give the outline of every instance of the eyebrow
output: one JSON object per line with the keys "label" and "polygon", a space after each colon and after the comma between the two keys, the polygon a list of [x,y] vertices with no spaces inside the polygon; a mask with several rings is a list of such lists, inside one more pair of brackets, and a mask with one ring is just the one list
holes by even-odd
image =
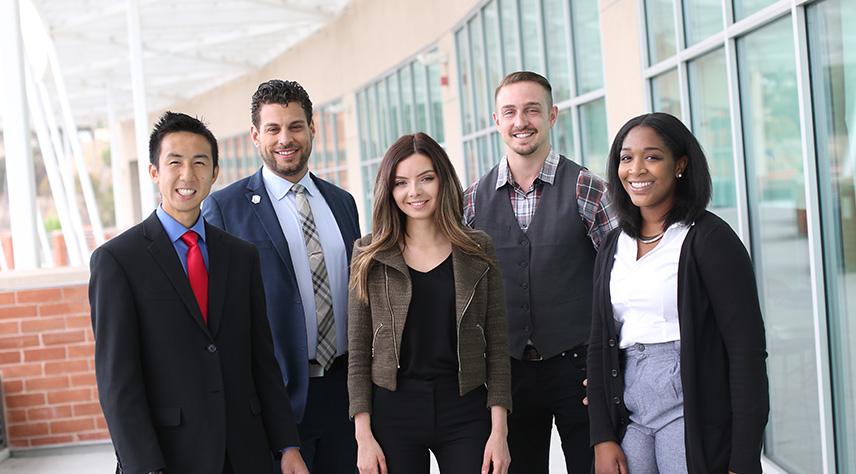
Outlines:
{"label": "eyebrow", "polygon": [[[193,155],[192,154],[192,158],[207,158],[211,159],[209,155],[205,153],[198,153]],[[169,152],[166,157],[182,158],[185,156],[178,153],[173,152]]]}
{"label": "eyebrow", "polygon": [[[642,150],[644,151],[662,151],[660,152],[664,151],[658,147],[647,147]],[[622,147],[621,150],[630,150],[633,148],[627,147]]]}
{"label": "eyebrow", "polygon": [[[433,169],[429,169],[417,174],[417,177],[430,173],[435,172],[435,170]],[[407,179],[406,177],[396,175],[398,176],[395,176],[396,179]]]}

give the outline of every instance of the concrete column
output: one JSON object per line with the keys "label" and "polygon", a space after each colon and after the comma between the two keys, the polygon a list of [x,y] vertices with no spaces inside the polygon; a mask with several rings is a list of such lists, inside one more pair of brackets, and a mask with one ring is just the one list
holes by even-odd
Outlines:
{"label": "concrete column", "polygon": [[643,67],[642,61],[645,44],[640,27],[641,23],[639,1],[635,0],[600,0],[600,19],[602,46],[602,56],[604,60],[604,82],[606,101],[607,122],[610,141],[627,120],[645,112],[647,108],[645,101],[645,83],[642,75]]}
{"label": "concrete column", "polygon": [[0,64],[4,64],[4,72],[0,77],[3,98],[2,103],[3,130],[6,156],[5,160],[9,201],[9,207],[13,246],[14,269],[33,269],[39,266],[35,183],[32,151],[30,145],[29,115],[27,110],[23,45],[20,26],[19,0],[0,1]]}
{"label": "concrete column", "polygon": [[148,150],[148,140],[150,132],[146,105],[145,86],[138,0],[127,0],[127,12],[129,56],[133,97],[135,132],[140,193],[140,204],[141,218],[147,217],[154,209],[156,205],[153,186],[148,174],[149,155]]}

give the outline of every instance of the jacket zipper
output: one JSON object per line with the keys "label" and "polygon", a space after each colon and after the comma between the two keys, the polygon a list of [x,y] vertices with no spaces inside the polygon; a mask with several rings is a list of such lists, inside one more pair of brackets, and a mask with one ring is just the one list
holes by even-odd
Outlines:
{"label": "jacket zipper", "polygon": [[459,373],[463,372],[462,371],[460,352],[460,333],[460,321],[463,321],[464,316],[472,301],[475,295],[475,291],[482,278],[489,272],[489,266],[476,281],[474,285],[470,296],[462,312],[460,320],[457,323],[457,332],[458,336],[457,353]]}
{"label": "jacket zipper", "polygon": [[383,327],[383,323],[380,323],[380,324],[376,330],[375,329],[374,335],[372,340],[371,353],[371,357],[374,358],[375,350],[375,344],[377,336],[379,332]]}
{"label": "jacket zipper", "polygon": [[389,286],[388,267],[384,265],[384,270],[386,290],[387,301],[391,317],[392,323],[392,338],[394,353],[396,360],[396,367],[400,369],[400,365],[399,356],[397,348],[395,324],[395,315],[391,305],[391,301],[389,291]]}
{"label": "jacket zipper", "polygon": [[475,326],[476,327],[480,330],[485,348],[485,352],[483,354],[484,358],[486,358],[486,350],[487,344],[486,339],[485,332],[483,328],[478,322]]}

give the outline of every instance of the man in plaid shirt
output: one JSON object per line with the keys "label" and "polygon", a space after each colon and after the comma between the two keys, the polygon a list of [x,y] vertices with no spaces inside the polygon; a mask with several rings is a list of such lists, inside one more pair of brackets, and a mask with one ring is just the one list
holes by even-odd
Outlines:
{"label": "man in plaid shirt", "polygon": [[583,405],[586,349],[591,317],[592,278],[593,262],[599,245],[609,231],[617,226],[603,180],[551,149],[549,132],[557,120],[558,108],[553,104],[550,83],[542,76],[526,70],[507,75],[496,89],[494,122],[506,146],[506,154],[494,168],[465,191],[464,219],[469,226],[487,232],[494,241],[505,287],[512,372],[513,411],[509,417],[509,444],[512,460],[510,473],[548,474],[549,450],[553,418],[560,434],[568,473],[589,473],[592,461],[586,409]]}

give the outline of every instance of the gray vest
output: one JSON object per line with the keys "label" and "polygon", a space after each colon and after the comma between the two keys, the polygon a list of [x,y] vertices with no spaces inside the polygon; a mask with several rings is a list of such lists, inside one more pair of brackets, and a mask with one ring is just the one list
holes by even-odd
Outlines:
{"label": "gray vest", "polygon": [[476,211],[473,227],[489,234],[493,241],[502,273],[508,314],[509,352],[512,357],[520,359],[529,339],[546,359],[588,341],[591,321],[592,282],[593,266],[596,253],[578,210],[576,195],[576,186],[581,166],[561,156],[553,185],[544,183],[538,206],[526,233],[521,230],[510,203],[507,186],[496,190],[498,166],[494,168],[479,181],[475,199]]}

